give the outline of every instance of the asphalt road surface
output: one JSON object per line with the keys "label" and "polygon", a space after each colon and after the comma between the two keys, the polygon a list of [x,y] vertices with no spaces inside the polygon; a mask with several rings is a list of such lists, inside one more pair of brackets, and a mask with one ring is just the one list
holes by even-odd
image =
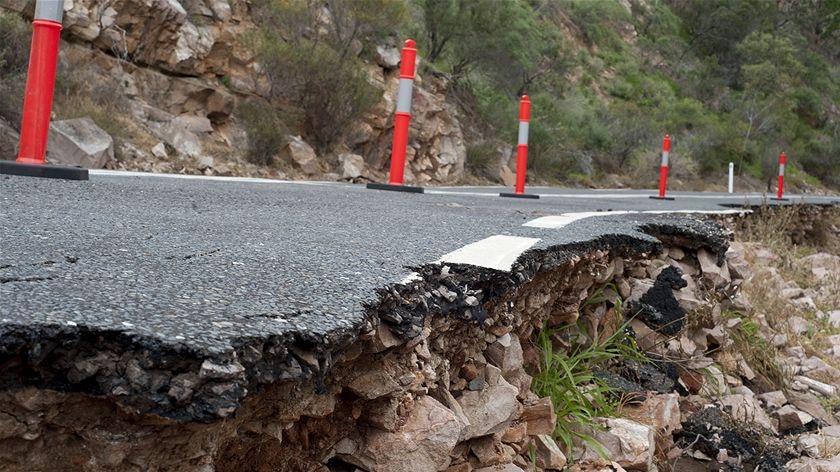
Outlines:
{"label": "asphalt road surface", "polygon": [[[425,194],[377,191],[351,184],[155,175],[96,171],[86,183],[0,175],[0,327],[28,325],[82,326],[119,331],[170,343],[181,343],[212,354],[230,349],[230,339],[294,331],[324,335],[354,326],[362,319],[362,303],[372,298],[375,289],[411,278],[410,267],[435,261],[464,262],[505,271],[524,250],[586,240],[615,231],[631,231],[635,224],[668,212],[739,211],[730,207],[761,204],[763,195],[672,192],[673,201],[650,200],[653,191],[556,189],[531,186],[527,192],[541,194],[539,200],[499,198],[500,187],[429,188]],[[834,203],[837,198],[790,196],[791,202]]]}

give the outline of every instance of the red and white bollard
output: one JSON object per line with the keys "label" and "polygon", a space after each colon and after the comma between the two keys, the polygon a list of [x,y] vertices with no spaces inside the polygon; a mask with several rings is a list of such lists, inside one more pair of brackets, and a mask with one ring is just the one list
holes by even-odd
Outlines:
{"label": "red and white bollard", "polygon": [[659,191],[658,196],[652,196],[649,198],[664,200],[673,200],[673,197],[666,197],[667,182],[671,144],[670,136],[666,134],[663,141],[661,162],[660,171]]}
{"label": "red and white bollard", "polygon": [[63,14],[63,0],[36,0],[31,48],[23,108],[19,152],[15,163],[1,162],[0,173],[81,180],[87,180],[87,170],[83,169],[45,165],[45,160],[53,98]]}
{"label": "red and white bollard", "polygon": [[527,171],[528,141],[531,103],[528,95],[523,95],[520,100],[519,117],[519,128],[516,163],[516,172],[515,193],[500,193],[500,196],[505,197],[530,198],[538,199],[540,195],[528,194],[524,193]]}
{"label": "red and white bollard", "polygon": [[389,184],[369,183],[366,188],[384,190],[392,190],[417,193],[423,193],[423,187],[403,186],[406,155],[408,142],[411,108],[417,51],[415,40],[407,39],[404,44],[401,60],[399,85],[394,123],[394,135],[392,147],[389,178]]}
{"label": "red and white bollard", "polygon": [[777,198],[771,198],[771,200],[788,200],[785,198],[783,198],[784,186],[784,182],[786,162],[786,155],[784,151],[782,151],[779,156],[779,169],[778,173],[777,194]]}

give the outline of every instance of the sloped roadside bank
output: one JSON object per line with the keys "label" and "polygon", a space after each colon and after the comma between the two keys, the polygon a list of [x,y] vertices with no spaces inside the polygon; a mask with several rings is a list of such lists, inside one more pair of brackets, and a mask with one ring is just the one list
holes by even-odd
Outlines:
{"label": "sloped roadside bank", "polygon": [[[556,328],[576,322],[608,331],[617,327],[605,313],[613,311],[619,298],[632,308],[633,300],[653,307],[645,324],[634,323],[638,340],[655,337],[640,332],[644,326],[663,328],[656,305],[641,299],[656,287],[667,265],[684,271],[687,287],[662,291],[664,299],[677,301],[691,316],[707,305],[709,313],[720,303],[707,295],[730,286],[732,262],[725,263],[728,235],[719,225],[687,217],[656,217],[640,227],[647,235],[629,230],[583,243],[532,251],[523,256],[510,274],[461,266],[430,265],[419,268],[420,281],[383,290],[368,311],[368,324],[358,338],[334,351],[309,345],[286,345],[286,356],[269,357],[264,349],[258,359],[272,368],[294,361],[299,367],[295,380],[261,379],[249,353],[254,344],[244,345],[235,356],[242,370],[230,363],[214,369],[196,360],[191,367],[211,379],[183,403],[198,402],[204,394],[222,397],[239,388],[250,390],[238,408],[232,407],[224,420],[201,417],[204,422],[168,419],[144,413],[126,394],[97,399],[81,393],[60,393],[52,390],[16,389],[0,396],[1,431],[0,466],[5,470],[55,470],[56,457],[71,470],[355,470],[471,470],[501,464],[527,469],[529,460],[536,459],[541,469],[560,469],[567,460],[549,439],[554,420],[547,403],[530,392],[531,378],[540,364],[533,340],[546,322]],[[103,372],[153,396],[179,394],[174,382],[154,389],[154,382],[142,382],[144,364],[115,360],[113,370]],[[685,384],[700,377],[661,367],[660,380],[672,385],[651,389],[667,396],[680,385],[688,392],[701,390]],[[648,470],[654,455],[653,440],[647,447],[628,459],[637,470]],[[608,286],[614,287],[611,302],[586,303]],[[17,350],[17,358],[5,357],[4,365],[36,359]],[[658,426],[640,426],[652,436]],[[624,379],[642,385],[643,378],[628,378]]]}

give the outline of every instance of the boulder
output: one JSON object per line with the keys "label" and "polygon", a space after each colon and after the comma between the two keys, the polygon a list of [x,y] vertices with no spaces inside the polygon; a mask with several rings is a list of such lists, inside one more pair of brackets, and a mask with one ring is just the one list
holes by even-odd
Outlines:
{"label": "boulder", "polygon": [[567,460],[555,441],[548,435],[539,435],[535,437],[535,443],[536,465],[542,469],[547,470],[561,470],[565,467]]}
{"label": "boulder", "polygon": [[770,410],[774,410],[780,408],[787,403],[787,399],[783,391],[772,391],[757,395],[757,398],[765,404],[766,409]]}
{"label": "boulder", "polygon": [[653,428],[656,434],[670,436],[681,428],[680,421],[680,414],[679,395],[675,393],[669,394],[650,395],[645,401],[638,405],[628,405],[622,408],[622,416],[626,417]]}
{"label": "boulder", "polygon": [[[458,401],[469,423],[464,433],[464,438],[467,439],[503,431],[508,427],[510,421],[519,412],[519,403],[517,399],[518,390],[507,382],[499,375],[482,390],[474,391],[465,391]],[[492,377],[488,375],[488,380]]]}
{"label": "boulder", "polygon": [[813,275],[819,280],[823,280],[840,270],[840,256],[837,256],[822,252],[801,258],[800,263],[810,268]]}
{"label": "boulder", "polygon": [[729,270],[726,264],[718,265],[716,256],[704,249],[699,249],[697,252],[697,257],[700,264],[703,276],[707,278],[713,283],[715,287],[720,287],[728,284],[731,280]]}
{"label": "boulder", "polygon": [[774,412],[773,415],[778,421],[778,430],[781,434],[791,430],[796,430],[804,427],[804,426],[815,419],[812,416],[797,409],[789,405],[785,405]]}
{"label": "boulder", "polygon": [[556,426],[557,417],[550,397],[545,397],[533,403],[524,405],[519,420],[523,422],[527,425],[527,435],[552,434]]}
{"label": "boulder", "polygon": [[605,428],[601,430],[592,429],[586,433],[600,444],[606,452],[607,461],[602,457],[597,449],[587,442],[577,441],[575,451],[575,460],[580,463],[589,463],[593,465],[609,465],[612,460],[625,469],[643,471],[652,471],[655,448],[655,439],[654,430],[648,426],[624,418],[601,418],[596,420]]}
{"label": "boulder", "polygon": [[392,69],[398,66],[401,61],[401,52],[398,48],[382,45],[376,47],[375,61],[382,67],[388,69]]}
{"label": "boulder", "polygon": [[51,164],[74,166],[96,169],[101,168],[109,161],[114,159],[114,142],[111,136],[95,124],[93,120],[88,117],[52,122],[50,126],[47,154],[47,162]]}
{"label": "boulder", "polygon": [[724,395],[720,401],[725,410],[729,412],[732,418],[737,421],[746,422],[753,422],[775,433],[777,430],[771,419],[761,407],[758,401],[754,396],[740,394]]}
{"label": "boulder", "polygon": [[338,156],[339,164],[339,170],[342,179],[355,179],[361,177],[365,172],[365,162],[363,157],[359,155],[350,153],[343,153]]}
{"label": "boulder", "polygon": [[510,461],[515,452],[510,447],[503,444],[500,439],[493,435],[486,436],[474,439],[470,443],[470,450],[477,457],[480,467],[489,466],[501,464]]}
{"label": "boulder", "polygon": [[492,344],[487,348],[484,354],[488,361],[500,369],[506,380],[510,381],[514,375],[518,374],[523,366],[523,352],[518,335],[508,333],[500,337]]}
{"label": "boulder", "polygon": [[344,451],[346,460],[372,472],[390,472],[400,470],[416,472],[435,472],[445,469],[450,464],[450,453],[457,443],[461,432],[461,424],[452,412],[430,396],[423,396],[415,402],[403,425],[395,433],[374,428],[370,429],[362,444],[354,450],[350,448]]}
{"label": "boulder", "polygon": [[315,175],[319,170],[318,160],[313,148],[308,144],[299,136],[290,136],[287,145],[281,151],[281,157],[289,161],[308,175]]}

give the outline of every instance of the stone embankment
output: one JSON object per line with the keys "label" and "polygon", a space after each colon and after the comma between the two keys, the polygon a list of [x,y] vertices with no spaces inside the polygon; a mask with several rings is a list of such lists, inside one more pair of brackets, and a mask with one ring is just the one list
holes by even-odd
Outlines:
{"label": "stone embankment", "polygon": [[[767,261],[780,257],[766,248],[729,241],[729,233],[713,222],[683,218],[680,224],[642,228],[659,241],[607,236],[586,243],[529,251],[506,273],[466,266],[433,264],[417,268],[418,279],[382,289],[368,309],[369,325],[350,345],[335,353],[298,350],[293,354],[308,380],[274,381],[253,391],[223,419],[185,421],[153,415],[130,406],[117,395],[99,398],[63,388],[41,389],[19,385],[0,392],[0,471],[257,471],[476,472],[670,470],[840,471],[840,429],[837,413],[840,353],[840,312],[820,310],[840,279],[840,257],[822,253],[807,257],[806,280],[819,282],[807,289],[783,278]],[[614,417],[594,417],[591,425],[579,425],[574,445],[558,443],[553,435],[559,423],[567,422],[562,405],[531,390],[543,364],[538,335],[551,328],[553,350],[571,355],[575,349],[621,330],[649,360],[616,359],[598,367],[597,377],[612,388],[618,404]],[[189,402],[190,378],[154,390]],[[115,374],[142,382],[142,366],[119,363]],[[34,358],[52,346],[35,344],[28,351]],[[17,360],[0,357],[0,362],[10,366]]]}

